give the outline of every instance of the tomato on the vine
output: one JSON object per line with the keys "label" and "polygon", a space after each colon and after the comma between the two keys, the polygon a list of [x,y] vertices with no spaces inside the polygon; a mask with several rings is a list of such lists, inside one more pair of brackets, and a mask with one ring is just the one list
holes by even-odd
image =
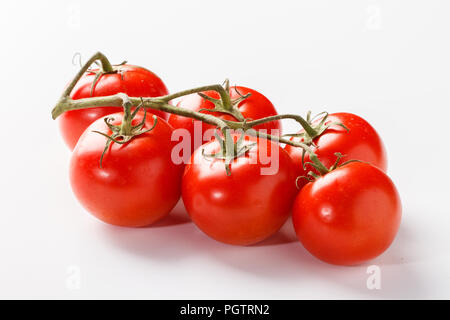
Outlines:
{"label": "tomato on the vine", "polygon": [[[105,122],[104,118],[100,118],[90,125],[80,138],[73,152],[70,165],[70,179],[73,191],[80,202],[88,211],[99,219],[107,223],[120,226],[137,227],[150,225],[168,214],[176,204],[180,197],[183,166],[174,164],[171,158],[171,151],[174,144],[171,140],[173,129],[165,120],[158,118],[155,127],[151,130],[133,138],[124,144],[111,143],[105,154],[100,167],[100,161],[107,139],[102,135],[91,131],[98,131],[110,136],[112,132]],[[123,112],[106,116],[115,119],[108,124],[115,125],[120,124],[123,118]],[[154,124],[154,120],[151,115],[146,118],[144,129],[150,129]],[[139,111],[131,124],[137,125],[143,119],[143,112]]]}
{"label": "tomato on the vine", "polygon": [[[252,94],[241,102],[237,106],[243,117],[249,120],[254,120],[266,117],[277,115],[277,111],[268,98],[255,90],[240,86],[232,86],[229,90],[231,100],[237,99],[248,94]],[[183,128],[187,130],[191,138],[191,151],[195,150],[203,144],[211,140],[211,136],[205,136],[207,130],[213,131],[214,126],[203,122],[186,117],[170,113],[168,121],[175,129]],[[178,107],[209,114],[228,120],[237,121],[232,115],[218,112],[213,112],[201,109],[214,109],[214,104],[196,93],[181,98],[177,105]],[[274,133],[277,134],[274,130],[278,130],[278,135],[281,135],[281,121],[277,120],[252,127],[256,130],[266,129],[268,134]],[[221,97],[217,91],[207,91],[202,93],[211,98],[218,99]],[[198,132],[194,130],[196,124],[200,129]]]}
{"label": "tomato on the vine", "polygon": [[[314,139],[313,142],[317,147],[312,146],[312,149],[316,154],[319,159],[326,167],[330,167],[334,162],[336,158],[335,153],[338,152],[343,155],[342,162],[352,159],[359,160],[367,162],[385,171],[387,170],[387,157],[384,145],[380,137],[374,128],[369,123],[359,116],[349,113],[334,113],[329,115],[325,123],[338,122],[342,123],[349,131],[338,125],[332,125],[320,136]],[[295,164],[297,176],[305,176],[313,168],[308,166],[304,169],[302,162],[302,149],[297,147],[286,145],[285,149],[289,154]],[[305,152],[304,163],[310,162],[308,153]],[[299,188],[305,184],[304,180],[299,180]],[[290,138],[294,141],[302,141],[302,138]]]}
{"label": "tomato on the vine", "polygon": [[[293,201],[297,192],[295,185],[295,177],[293,173],[293,164],[287,153],[277,144],[265,139],[245,136],[245,143],[256,143],[243,155],[231,160],[229,176],[224,168],[225,160],[207,157],[220,151],[220,145],[217,139],[203,145],[193,153],[190,163],[186,165],[182,181],[182,198],[188,213],[195,224],[205,233],[214,239],[225,243],[237,245],[250,245],[261,241],[272,235],[282,226],[289,216]],[[233,140],[237,140],[239,135],[233,135]]]}
{"label": "tomato on the vine", "polygon": [[385,251],[393,241],[400,225],[401,215],[401,202],[395,186],[388,176],[378,168],[367,163],[359,162],[353,162],[344,165],[305,185],[295,200],[293,211],[293,221],[296,233],[300,241],[309,252],[318,258],[329,263],[341,265],[349,265],[358,264],[376,257]]}
{"label": "tomato on the vine", "polygon": [[[87,71],[80,79],[72,91],[70,97],[75,100],[85,98],[113,95],[121,92],[133,97],[155,97],[169,94],[167,88],[159,77],[152,72],[144,68],[131,65],[121,65],[115,67],[117,72],[103,74],[95,81],[97,70]],[[123,107],[96,107],[92,108],[68,111],[61,114],[59,123],[62,135],[66,143],[70,149],[74,148],[79,138],[86,128],[94,121],[103,116],[121,111]],[[161,111],[155,110],[147,110],[163,119],[167,119],[167,114]]]}

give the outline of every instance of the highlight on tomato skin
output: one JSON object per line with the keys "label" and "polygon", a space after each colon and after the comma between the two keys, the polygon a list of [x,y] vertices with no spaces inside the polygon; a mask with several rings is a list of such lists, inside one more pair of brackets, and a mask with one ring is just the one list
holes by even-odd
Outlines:
{"label": "highlight on tomato skin", "polygon": [[360,264],[381,255],[392,243],[399,229],[402,212],[400,197],[395,186],[389,177],[381,170],[367,163],[359,162],[352,162],[336,169],[312,182],[305,185],[295,199],[292,218],[297,237],[303,245],[311,254],[328,263],[340,265],[351,265]]}
{"label": "highlight on tomato skin", "polygon": [[[100,167],[100,160],[107,138],[93,131],[98,131],[111,136],[111,131],[107,126],[103,118],[98,119],[89,126],[80,138],[73,152],[70,163],[70,180],[73,191],[76,197],[85,209],[97,218],[106,223],[119,226],[132,227],[141,227],[151,225],[169,214],[180,198],[183,166],[175,163],[171,160],[171,150],[175,142],[170,141],[173,129],[165,120],[157,117],[156,124],[152,130],[135,137],[124,144],[111,143],[105,154]],[[122,122],[123,112],[110,115],[114,120],[109,123],[116,126]],[[146,118],[144,129],[152,128],[155,120],[150,116]],[[140,111],[133,120],[134,126],[142,121],[144,112]]]}
{"label": "highlight on tomato skin", "polygon": [[[80,79],[72,91],[71,98],[75,100],[85,98],[113,95],[121,92],[133,97],[154,97],[167,95],[168,91],[162,80],[154,73],[142,67],[126,65],[116,66],[118,73],[102,74],[98,79],[94,85],[97,69],[85,73]],[[99,107],[77,110],[71,110],[63,113],[59,118],[59,123],[60,131],[67,146],[72,150],[75,146],[79,138],[86,128],[93,122],[99,118],[110,114],[122,111],[124,109],[121,107]],[[167,119],[168,115],[163,111],[149,109],[148,112],[155,114],[163,119]]]}
{"label": "highlight on tomato skin", "polygon": [[[243,156],[233,159],[230,165],[230,175],[227,175],[224,165],[224,160],[216,159],[208,159],[203,156],[219,151],[219,143],[215,140],[205,144],[194,152],[190,162],[186,165],[182,181],[182,197],[186,210],[196,226],[211,238],[224,243],[236,245],[251,245],[259,242],[276,233],[289,217],[293,202],[296,194],[295,179],[292,163],[287,153],[277,144],[265,139],[245,137],[249,142],[256,142],[255,146]],[[269,158],[273,157],[273,163],[264,160],[262,154],[266,152]]]}
{"label": "highlight on tomato skin", "polygon": [[[342,127],[337,125],[333,125],[329,128],[319,137],[313,140],[317,147],[312,146],[312,149],[319,159],[326,167],[330,167],[334,162],[336,158],[335,153],[339,152],[343,155],[342,162],[350,160],[360,160],[371,164],[379,168],[385,172],[387,171],[387,158],[386,149],[381,138],[375,129],[365,120],[360,116],[350,113],[330,113],[326,122],[339,122],[346,126],[348,131]],[[302,156],[303,152],[301,148],[286,145],[285,149],[289,154],[295,164],[296,172],[297,176],[306,176],[309,171],[314,169],[309,166],[303,169]],[[306,152],[304,160],[305,163],[310,162],[309,156]],[[306,180],[300,180],[299,183],[300,188],[306,184]],[[301,141],[301,138],[291,138],[291,141]],[[320,122],[320,118],[315,122]]]}

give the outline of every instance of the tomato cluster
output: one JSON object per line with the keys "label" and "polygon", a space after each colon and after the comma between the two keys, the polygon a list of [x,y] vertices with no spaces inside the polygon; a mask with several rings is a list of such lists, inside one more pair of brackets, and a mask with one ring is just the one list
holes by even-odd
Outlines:
{"label": "tomato cluster", "polygon": [[[234,245],[252,245],[275,234],[291,215],[298,238],[307,250],[320,259],[333,264],[357,264],[376,257],[386,250],[394,239],[400,224],[401,206],[398,192],[386,173],[387,159],[383,142],[373,127],[359,116],[347,113],[330,114],[308,124],[312,127],[326,126],[325,130],[311,137],[303,130],[290,139],[294,142],[307,143],[309,151],[287,143],[285,148],[278,142],[263,136],[236,132],[230,135],[235,154],[231,158],[224,152],[226,144],[220,136],[206,137],[203,132],[215,126],[188,117],[156,110],[134,110],[131,126],[140,130],[138,135],[127,141],[111,139],[114,129],[124,121],[126,116],[120,107],[110,106],[65,111],[59,120],[62,136],[73,152],[70,165],[70,180],[75,195],[87,211],[106,223],[128,227],[148,226],[169,214],[181,196],[189,216],[199,229],[215,240]],[[98,75],[95,69],[87,71],[71,92],[71,99],[108,96],[122,92],[131,97],[157,97],[169,94],[164,84],[154,73],[140,67],[121,64],[114,73]],[[275,108],[267,98],[255,90],[243,87],[232,87],[227,90],[231,101],[238,101],[237,108],[246,122],[277,115]],[[233,115],[216,110],[212,99],[221,99],[217,91],[206,91],[200,95],[196,93],[181,97],[176,107],[212,115],[224,120],[237,121]],[[180,162],[174,150],[177,142],[172,138],[177,129],[189,132],[188,163]],[[257,133],[267,131],[277,137],[281,136],[281,122],[277,119],[254,127]],[[195,124],[201,129],[194,133]]]}

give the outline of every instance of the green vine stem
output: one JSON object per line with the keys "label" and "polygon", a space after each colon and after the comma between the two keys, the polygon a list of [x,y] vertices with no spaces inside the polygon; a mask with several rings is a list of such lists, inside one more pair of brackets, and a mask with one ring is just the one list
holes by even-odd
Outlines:
{"label": "green vine stem", "polygon": [[260,119],[249,121],[242,125],[247,128],[251,128],[258,125],[273,121],[284,119],[292,119],[298,122],[309,136],[313,137],[317,136],[317,131],[302,117],[298,115],[292,114],[283,114],[279,115],[276,115]]}
{"label": "green vine stem", "polygon": [[[259,137],[301,148],[310,155],[310,159],[316,168],[322,175],[329,171],[319,160],[308,144],[260,132],[251,128],[257,125],[283,119],[292,119],[298,122],[304,129],[308,136],[313,138],[320,134],[310,123],[299,115],[289,114],[277,115],[251,121],[247,121],[238,110],[238,104],[249,96],[241,96],[240,98],[232,100],[230,96],[229,80],[225,80],[224,85],[216,84],[198,87],[159,97],[130,97],[123,93],[107,96],[86,98],[82,99],[74,100],[70,98],[70,94],[78,81],[94,62],[100,61],[102,72],[107,73],[115,72],[114,68],[106,57],[100,52],[96,52],[82,67],[66,88],[55,106],[52,110],[52,118],[55,119],[63,113],[67,111],[98,107],[115,106],[124,108],[125,115],[129,116],[131,108],[135,107],[158,110],[191,118],[210,124],[219,128],[223,135],[226,144],[230,138],[229,129],[242,129],[248,134]],[[168,103],[172,100],[190,94],[197,93],[204,97],[201,93],[205,91],[215,91],[219,93],[221,99],[207,99],[215,103],[215,109],[209,110],[232,114],[237,121],[224,120],[211,114],[208,114],[174,106]],[[126,136],[132,131],[131,119],[126,118],[120,132]]]}
{"label": "green vine stem", "polygon": [[108,72],[113,72],[114,70],[111,64],[104,54],[100,53],[102,52],[97,52],[85,63],[68,86],[64,90],[61,98],[65,98],[69,96],[76,84],[82,76],[95,61],[100,61],[103,71]]}
{"label": "green vine stem", "polygon": [[[73,100],[67,97],[62,97],[52,111],[52,118],[55,119],[63,113],[70,110],[77,110],[95,107],[117,106],[118,107],[123,106],[123,100],[125,95],[130,103],[130,107],[136,107],[142,103],[144,108],[149,108],[188,117],[205,122],[223,129],[229,128],[225,121],[212,115],[177,107],[171,105],[167,103],[179,94],[175,94],[156,98],[149,98],[129,97],[122,93],[109,96],[96,97]],[[208,90],[214,90],[218,85],[212,85],[184,91],[184,95],[191,93],[204,91],[205,87]]]}
{"label": "green vine stem", "polygon": [[263,138],[280,143],[282,143],[301,148],[309,154],[311,162],[315,165],[316,169],[323,175],[329,172],[329,169],[319,160],[317,156],[311,148],[310,146],[304,143],[296,141],[292,141],[289,139],[268,134],[252,129],[245,131],[247,134]]}
{"label": "green vine stem", "polygon": [[[149,108],[177,114],[205,122],[218,127],[222,130],[227,129],[228,125],[222,120],[214,116],[177,107],[170,105],[169,101],[189,94],[212,90],[218,92],[221,98],[224,108],[232,110],[232,103],[230,99],[229,94],[222,85],[216,84],[186,90],[160,97],[153,98],[127,97],[130,107],[136,107],[142,103],[144,108]],[[55,106],[52,110],[52,118],[55,119],[63,113],[70,110],[77,110],[95,107],[118,106],[124,106],[124,98],[125,94],[121,93],[115,95],[99,97],[94,97],[75,100],[70,98],[70,94],[78,81],[94,62],[100,61],[103,72],[113,72],[114,68],[104,54],[97,52],[85,63],[66,88]]]}

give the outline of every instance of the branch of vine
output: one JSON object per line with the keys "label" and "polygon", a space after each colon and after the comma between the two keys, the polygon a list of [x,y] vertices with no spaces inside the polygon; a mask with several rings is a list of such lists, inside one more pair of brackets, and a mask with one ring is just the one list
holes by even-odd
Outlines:
{"label": "branch of vine", "polygon": [[[124,112],[129,112],[131,107],[140,107],[149,109],[158,110],[187,117],[207,123],[216,127],[224,133],[227,130],[236,130],[240,129],[248,134],[264,138],[273,141],[301,148],[311,155],[311,160],[314,161],[315,155],[310,146],[304,143],[269,134],[262,133],[251,128],[255,126],[274,121],[285,119],[292,119],[299,123],[309,136],[314,137],[316,132],[309,122],[299,115],[291,114],[284,114],[248,121],[243,118],[236,106],[232,105],[229,92],[229,83],[227,79],[223,85],[217,84],[203,86],[185,90],[159,97],[130,97],[123,93],[107,96],[86,98],[74,100],[70,98],[70,93],[84,73],[89,71],[90,66],[96,61],[100,61],[101,71],[107,73],[114,72],[114,68],[105,56],[100,52],[96,52],[82,67],[66,88],[52,111],[52,118],[55,119],[63,113],[72,110],[77,110],[96,107],[116,106],[124,108]],[[211,114],[199,112],[171,105],[170,102],[174,99],[195,93],[200,94],[206,91],[216,91],[220,96],[220,101],[223,108],[233,115],[236,121],[226,120]]]}

